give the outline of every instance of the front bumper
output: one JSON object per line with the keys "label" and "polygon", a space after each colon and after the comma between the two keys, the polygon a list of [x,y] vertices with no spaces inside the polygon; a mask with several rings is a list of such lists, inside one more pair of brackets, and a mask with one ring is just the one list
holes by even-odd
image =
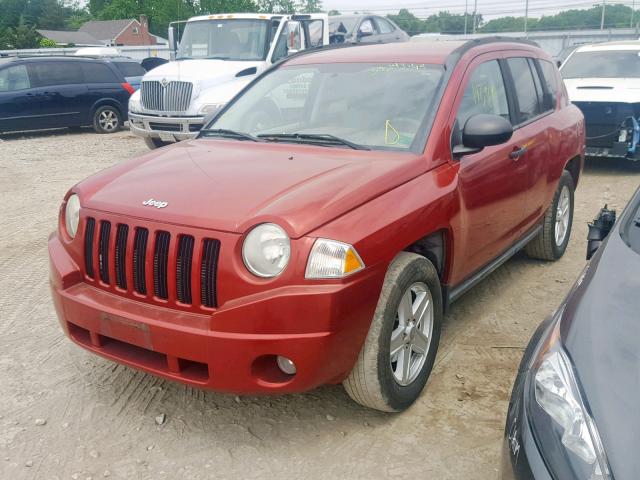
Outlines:
{"label": "front bumper", "polygon": [[204,123],[204,116],[188,117],[167,117],[129,112],[129,120],[131,132],[138,136],[145,137],[159,138],[166,141],[179,141],[195,138],[198,134]]}
{"label": "front bumper", "polygon": [[[127,298],[85,283],[82,273],[55,233],[49,240],[51,293],[59,320],[66,334],[77,344],[104,357],[165,378],[208,389],[245,394],[258,393],[281,393],[305,391],[324,384],[339,383],[349,374],[367,333],[377,300],[374,290],[380,290],[385,271],[365,270],[347,283],[302,285],[280,288],[266,295],[248,297],[224,304],[211,313],[196,313],[172,309]],[[276,366],[276,355],[282,355],[296,362],[297,373],[291,377],[283,373]],[[290,333],[303,323],[302,333]],[[247,334],[247,325],[253,325],[253,331]]]}
{"label": "front bumper", "polygon": [[553,480],[534,438],[525,404],[525,397],[527,390],[527,380],[530,366],[537,351],[537,346],[549,327],[552,319],[548,319],[539,326],[527,347],[523,356],[514,385],[508,409],[502,452],[502,480]]}

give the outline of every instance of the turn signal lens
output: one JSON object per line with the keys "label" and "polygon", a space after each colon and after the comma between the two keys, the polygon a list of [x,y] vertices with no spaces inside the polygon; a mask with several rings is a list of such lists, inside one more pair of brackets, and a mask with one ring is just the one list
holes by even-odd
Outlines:
{"label": "turn signal lens", "polygon": [[364,263],[356,251],[351,245],[341,242],[325,239],[317,239],[312,248],[307,265],[305,275],[306,279],[320,279],[341,278],[357,272],[365,267]]}

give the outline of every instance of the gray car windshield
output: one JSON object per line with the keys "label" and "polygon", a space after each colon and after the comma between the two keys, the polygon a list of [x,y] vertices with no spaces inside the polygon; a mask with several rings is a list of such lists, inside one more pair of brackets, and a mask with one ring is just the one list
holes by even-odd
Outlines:
{"label": "gray car windshield", "polygon": [[266,58],[269,27],[269,20],[247,19],[222,19],[220,20],[212,20],[196,21],[187,23],[178,48],[177,59],[197,59],[212,58],[241,61],[258,61]]}
{"label": "gray car windshield", "polygon": [[424,135],[426,119],[433,111],[444,70],[441,65],[414,64],[392,64],[337,63],[282,67],[265,76],[239,98],[209,126],[208,130],[221,129],[240,132],[269,141],[298,141],[300,136],[332,136],[366,148],[379,149],[410,150],[415,142],[420,144],[419,131]]}
{"label": "gray car windshield", "polygon": [[564,79],[577,78],[640,78],[640,50],[608,50],[602,51],[577,52],[568,58],[566,62],[561,69],[561,73]]}

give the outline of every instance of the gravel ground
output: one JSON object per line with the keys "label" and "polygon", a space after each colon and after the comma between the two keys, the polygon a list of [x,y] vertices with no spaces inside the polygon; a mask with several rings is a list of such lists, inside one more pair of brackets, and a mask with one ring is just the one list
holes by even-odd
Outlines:
{"label": "gravel ground", "polygon": [[0,145],[0,199],[4,206],[0,221],[0,369],[0,479],[132,478],[149,479],[252,478],[388,478],[497,479],[504,421],[511,386],[523,349],[538,323],[557,306],[584,265],[586,224],[604,203],[621,210],[640,182],[640,168],[625,162],[589,162],[577,193],[574,230],[567,254],[558,263],[540,263],[519,254],[455,304],[447,317],[435,368],[424,395],[408,412],[389,416],[365,409],[351,402],[340,386],[326,387],[306,394],[281,397],[239,397],[202,391],[156,378],[90,355],[62,336],[48,292],[46,236],[55,228],[58,206],[67,189],[85,176],[146,151],[142,142],[127,132],[110,135],[61,132],[5,136]]}

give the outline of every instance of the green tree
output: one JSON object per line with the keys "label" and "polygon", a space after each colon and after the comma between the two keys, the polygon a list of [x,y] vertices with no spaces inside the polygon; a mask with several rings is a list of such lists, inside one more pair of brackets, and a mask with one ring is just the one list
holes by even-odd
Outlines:
{"label": "green tree", "polygon": [[39,41],[39,47],[44,48],[57,48],[58,44],[53,40],[46,38],[41,38]]}
{"label": "green tree", "polygon": [[322,1],[320,0],[302,0],[297,3],[296,7],[296,11],[303,13],[316,13],[323,12]]}
{"label": "green tree", "polygon": [[296,5],[294,0],[258,0],[257,5],[258,11],[266,13],[294,13],[296,10]]}
{"label": "green tree", "polygon": [[340,11],[333,9],[335,10],[330,10],[328,13],[329,16],[336,16],[341,15]]}

